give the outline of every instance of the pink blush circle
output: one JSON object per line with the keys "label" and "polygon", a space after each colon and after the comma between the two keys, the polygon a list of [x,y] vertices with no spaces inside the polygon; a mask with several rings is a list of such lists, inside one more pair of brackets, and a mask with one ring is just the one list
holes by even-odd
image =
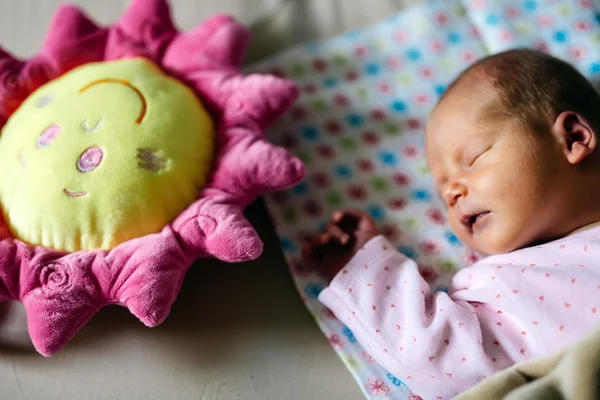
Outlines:
{"label": "pink blush circle", "polygon": [[53,125],[49,127],[41,134],[40,135],[37,140],[37,147],[41,148],[47,146],[53,142],[55,140],[59,133],[61,129],[59,125]]}
{"label": "pink blush circle", "polygon": [[101,148],[96,146],[89,148],[82,153],[77,162],[77,166],[78,170],[85,173],[90,172],[97,168],[100,164],[103,158],[103,152]]}

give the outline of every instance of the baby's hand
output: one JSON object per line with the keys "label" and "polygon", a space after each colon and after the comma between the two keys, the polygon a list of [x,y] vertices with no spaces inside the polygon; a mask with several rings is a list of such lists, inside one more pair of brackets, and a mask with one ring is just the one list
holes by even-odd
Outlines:
{"label": "baby's hand", "polygon": [[330,222],[322,233],[309,236],[305,239],[303,250],[304,261],[316,268],[318,272],[331,281],[335,276],[368,241],[380,234],[375,222],[368,213],[357,210],[346,210],[335,212]]}

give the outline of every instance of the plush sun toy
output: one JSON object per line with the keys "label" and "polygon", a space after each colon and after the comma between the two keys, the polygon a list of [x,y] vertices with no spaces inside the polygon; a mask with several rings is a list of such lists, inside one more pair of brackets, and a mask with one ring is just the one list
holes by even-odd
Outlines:
{"label": "plush sun toy", "polygon": [[98,28],[75,7],[63,5],[55,16],[42,52],[28,61],[19,61],[0,49],[0,203],[2,214],[0,229],[0,301],[20,300],[26,307],[30,335],[37,350],[45,356],[58,351],[103,305],[123,304],[147,326],[156,326],[166,318],[181,286],[185,272],[194,259],[212,256],[230,262],[254,259],[262,252],[262,242],[242,213],[244,207],[264,192],[292,187],[304,177],[303,163],[282,149],[267,143],[262,131],[292,104],[298,93],[293,83],[273,76],[241,74],[239,69],[250,33],[228,16],[214,16],[190,32],[180,33],[173,27],[165,0],[135,0],[119,22],[108,28]]}

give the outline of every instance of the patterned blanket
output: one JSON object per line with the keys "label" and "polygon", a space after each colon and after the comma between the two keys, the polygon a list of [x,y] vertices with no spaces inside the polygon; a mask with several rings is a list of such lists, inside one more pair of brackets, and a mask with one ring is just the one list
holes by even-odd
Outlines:
{"label": "patterned blanket", "polygon": [[438,0],[408,9],[373,26],[344,34],[338,37],[293,48],[251,68],[258,71],[273,72],[294,79],[303,91],[297,105],[268,132],[271,140],[295,153],[307,164],[308,174],[306,181],[289,191],[269,195],[267,202],[299,292],[314,318],[358,383],[367,398],[418,399],[406,384],[383,369],[357,342],[351,331],[318,302],[317,297],[326,283],[307,270],[300,260],[299,237],[305,232],[315,232],[325,224],[334,210],[351,207],[367,210],[378,223],[383,233],[396,244],[399,250],[419,263],[422,275],[436,291],[445,290],[456,270],[475,261],[478,255],[464,247],[447,225],[442,200],[436,197],[423,154],[423,131],[429,113],[448,83],[462,70],[480,57],[514,47],[534,47],[570,61],[585,75],[591,78],[600,78],[600,0]]}

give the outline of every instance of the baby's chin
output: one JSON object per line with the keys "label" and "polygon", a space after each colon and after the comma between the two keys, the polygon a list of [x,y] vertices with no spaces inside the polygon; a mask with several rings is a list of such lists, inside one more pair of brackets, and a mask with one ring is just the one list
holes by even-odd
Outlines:
{"label": "baby's chin", "polygon": [[500,254],[505,254],[528,246],[528,243],[520,241],[516,237],[505,232],[498,233],[490,232],[486,232],[486,234],[478,237],[474,236],[466,239],[464,242],[467,246],[477,252],[488,256]]}
{"label": "baby's chin", "polygon": [[494,218],[489,218],[484,225],[479,226],[473,231],[468,230],[454,219],[450,219],[450,224],[454,232],[464,245],[478,253],[487,256],[509,253],[516,250],[529,246],[531,242],[524,234],[527,228],[517,221],[502,219]]}

